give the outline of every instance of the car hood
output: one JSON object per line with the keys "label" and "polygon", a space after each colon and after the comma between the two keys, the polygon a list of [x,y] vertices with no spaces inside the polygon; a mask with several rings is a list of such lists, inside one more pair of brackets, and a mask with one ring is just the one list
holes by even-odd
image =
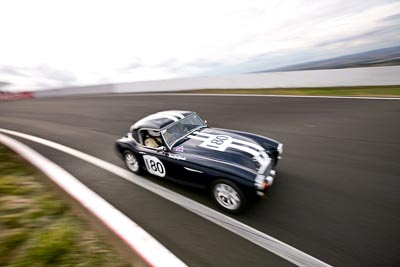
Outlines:
{"label": "car hood", "polygon": [[174,151],[178,153],[180,152],[186,155],[205,157],[211,160],[220,161],[245,167],[259,173],[263,173],[270,163],[270,158],[263,148],[257,142],[250,138],[243,136],[238,133],[233,133],[222,129],[204,128],[199,131],[194,132],[188,136],[184,142],[174,147]]}

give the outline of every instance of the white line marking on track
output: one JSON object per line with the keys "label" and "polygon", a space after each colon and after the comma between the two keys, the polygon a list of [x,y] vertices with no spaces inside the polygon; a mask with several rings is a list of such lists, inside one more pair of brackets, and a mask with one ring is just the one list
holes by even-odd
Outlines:
{"label": "white line marking on track", "polygon": [[208,207],[201,204],[141,177],[134,174],[118,166],[85,153],[69,147],[38,137],[18,132],[0,128],[0,132],[12,135],[41,144],[66,153],[81,159],[118,176],[152,192],[190,211],[222,227],[267,250],[299,266],[320,266],[326,267],[330,265],[295,248],[262,232]]}
{"label": "white line marking on track", "polygon": [[55,183],[60,187],[68,194],[75,199],[84,207],[100,220],[122,240],[136,252],[143,260],[147,264],[151,266],[188,266],[180,260],[138,225],[125,215],[83,184],[76,178],[59,166],[24,144],[5,135],[0,133],[0,142],[16,152],[44,173]]}
{"label": "white line marking on track", "polygon": [[400,100],[400,97],[367,97],[359,96],[361,97],[341,96],[318,96],[296,95],[275,95],[253,94],[215,94],[209,93],[211,94],[193,93],[114,93],[116,94],[98,95],[90,95],[93,97],[113,97],[136,96],[206,96],[210,97],[217,96],[242,97],[266,97],[289,98],[314,98],[337,99],[348,99],[369,100]]}

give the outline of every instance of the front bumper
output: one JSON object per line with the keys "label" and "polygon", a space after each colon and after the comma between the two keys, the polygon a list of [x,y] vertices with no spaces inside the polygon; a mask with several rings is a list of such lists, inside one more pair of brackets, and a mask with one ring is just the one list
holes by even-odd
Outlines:
{"label": "front bumper", "polygon": [[275,156],[271,158],[271,161],[269,166],[265,172],[265,173],[256,175],[255,183],[254,183],[256,191],[258,195],[263,196],[268,188],[271,187],[274,181],[276,175],[276,171],[275,170],[278,160],[282,158],[283,150],[283,144],[281,143],[280,142],[276,148],[277,155],[276,153]]}
{"label": "front bumper", "polygon": [[256,191],[258,195],[263,196],[268,188],[271,187],[274,181],[276,175],[276,171],[271,169],[270,171],[269,169],[268,175],[260,175],[262,174],[257,175],[255,182]]}
{"label": "front bumper", "polygon": [[283,144],[281,143],[279,143],[277,147],[278,155],[278,157],[276,158],[281,159],[282,158],[283,150]]}

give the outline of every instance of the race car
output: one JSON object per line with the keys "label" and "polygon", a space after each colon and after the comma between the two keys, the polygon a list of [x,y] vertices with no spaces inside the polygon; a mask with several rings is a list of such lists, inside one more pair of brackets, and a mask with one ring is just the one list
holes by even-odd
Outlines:
{"label": "race car", "polygon": [[226,212],[237,213],[243,210],[251,198],[257,195],[263,196],[268,188],[272,185],[276,174],[275,168],[282,155],[283,149],[282,143],[266,137],[246,132],[208,127],[207,122],[201,118],[196,112],[171,110],[156,113],[146,116],[131,126],[129,132],[123,137],[116,141],[116,151],[124,161],[127,169],[139,175],[142,171],[186,185],[207,188],[210,192],[212,198],[219,207]]}

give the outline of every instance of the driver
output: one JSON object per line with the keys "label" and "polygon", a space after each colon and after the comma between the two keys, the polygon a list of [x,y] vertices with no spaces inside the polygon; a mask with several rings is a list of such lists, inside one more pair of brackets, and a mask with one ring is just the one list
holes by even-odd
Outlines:
{"label": "driver", "polygon": [[162,143],[160,133],[159,131],[148,130],[148,135],[146,135],[146,138],[144,142],[144,145],[148,147],[154,148],[158,148]]}

